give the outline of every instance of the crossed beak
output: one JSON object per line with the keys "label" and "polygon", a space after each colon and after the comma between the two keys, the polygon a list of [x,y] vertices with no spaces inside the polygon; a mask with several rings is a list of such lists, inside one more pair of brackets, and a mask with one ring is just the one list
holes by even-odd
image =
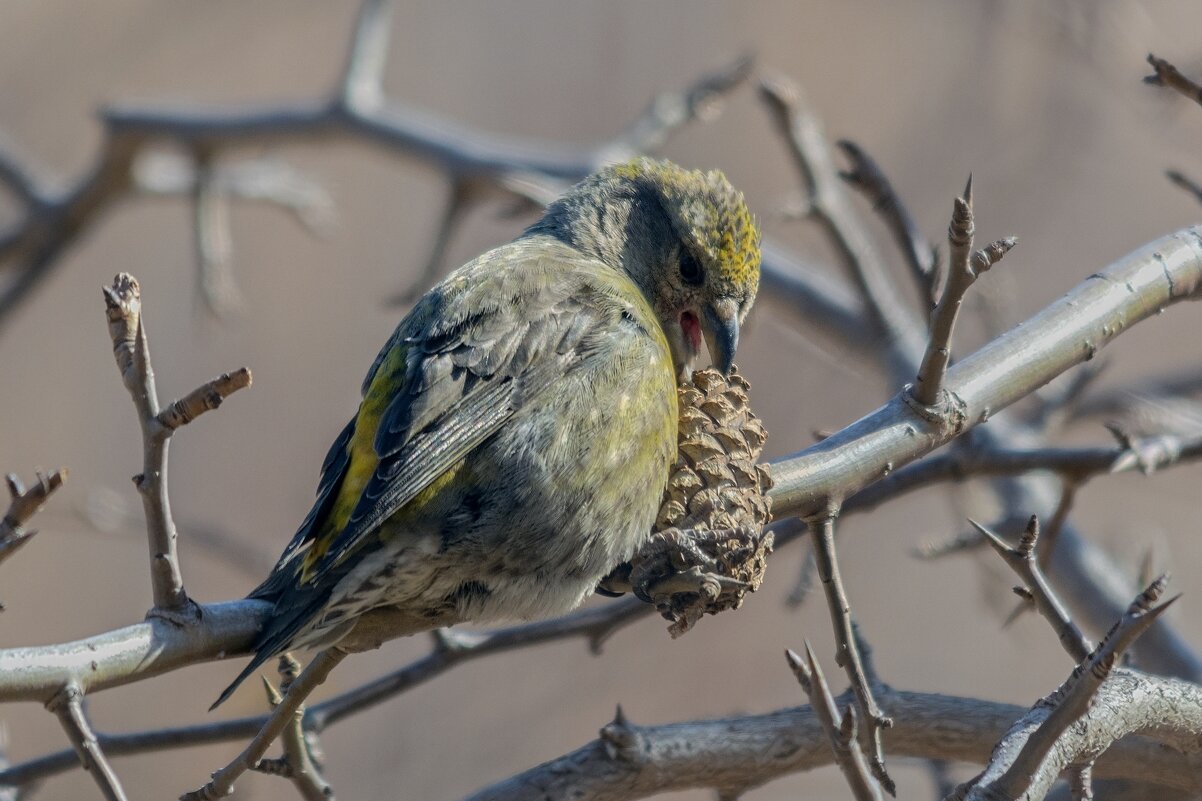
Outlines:
{"label": "crossed beak", "polygon": [[739,339],[738,305],[733,299],[723,298],[710,303],[703,309],[701,325],[713,366],[720,370],[725,375],[729,375],[732,367]]}

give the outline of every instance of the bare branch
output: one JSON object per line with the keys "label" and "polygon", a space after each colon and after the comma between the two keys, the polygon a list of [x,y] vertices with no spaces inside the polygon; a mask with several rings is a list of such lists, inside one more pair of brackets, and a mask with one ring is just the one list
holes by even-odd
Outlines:
{"label": "bare branch", "polygon": [[934,306],[937,290],[937,254],[921,231],[881,168],[861,146],[851,140],[843,139],[836,143],[852,164],[852,169],[839,173],[848,183],[862,193],[885,222],[907,264],[924,303]]}
{"label": "bare branch", "polygon": [[838,511],[832,510],[819,519],[808,521],[812,537],[818,575],[825,592],[836,642],[836,662],[846,672],[862,718],[861,742],[874,776],[892,796],[895,792],[895,784],[886,771],[881,733],[893,723],[880,709],[865,671],[853,626],[849,604],[837,563],[834,540],[834,523]]}
{"label": "bare branch", "polygon": [[211,780],[200,789],[182,795],[179,801],[211,801],[231,795],[236,780],[259,763],[272,743],[289,725],[296,725],[297,716],[303,717],[303,700],[322,683],[332,671],[349,653],[338,646],[331,646],[320,651],[293,682],[268,716],[265,724],[237,757],[225,766],[212,774]]}
{"label": "bare branch", "polygon": [[[625,721],[614,737],[604,737],[471,795],[466,801],[526,801],[588,797],[592,801],[625,801],[695,788],[741,793],[790,773],[832,764],[834,756],[812,706],[761,715],[643,727]],[[1120,710],[1126,731],[1145,729],[1158,739],[1125,736],[1097,759],[1094,775],[1098,779],[1121,776],[1158,785],[1196,791],[1197,770],[1190,760],[1199,748],[1195,734],[1202,715],[1202,691],[1188,683],[1122,671],[1121,680],[1103,685],[1104,702],[1117,702],[1121,691],[1137,693],[1140,708]],[[983,764],[993,746],[1024,711],[1013,705],[890,690],[883,697],[897,722],[886,735],[889,752],[899,757],[937,758]],[[1103,725],[1089,717],[1077,743],[1097,732]],[[852,702],[846,694],[836,701],[840,705]]]}
{"label": "bare branch", "polygon": [[1202,105],[1202,86],[1185,76],[1172,64],[1166,60],[1157,57],[1153,54],[1149,54],[1147,60],[1154,70],[1152,75],[1146,76],[1143,80],[1147,84],[1169,88]]}
{"label": "bare branch", "polygon": [[994,549],[1019,576],[1023,581],[1037,610],[1053,627],[1061,644],[1075,661],[1080,662],[1088,657],[1093,646],[1072,621],[1042,573],[1036,554],[1036,546],[1039,535],[1038,518],[1032,515],[1017,548],[1012,548],[995,533],[973,520],[968,520]]}
{"label": "bare branch", "polygon": [[[971,448],[959,449],[928,457],[905,467],[849,498],[843,507],[844,513],[868,511],[901,494],[948,481],[958,482],[981,477],[1016,476],[1035,471],[1046,471],[1058,474],[1069,484],[1080,484],[1096,475],[1133,471],[1137,464],[1124,458],[1132,451],[1121,445],[1117,447]],[[1202,457],[1202,435],[1187,439],[1178,439],[1173,449],[1161,448],[1153,449],[1141,440],[1135,440],[1136,449],[1149,455],[1157,469],[1194,462]]]}
{"label": "bare branch", "polygon": [[1079,731],[1087,714],[1096,719],[1119,718],[1127,711],[1124,707],[1137,704],[1128,687],[1122,702],[1100,698],[1100,690],[1114,672],[1116,660],[1177,598],[1156,606],[1167,581],[1163,576],[1151,584],[1131,605],[1126,613],[1097,648],[1075,668],[1068,680],[1053,694],[1036,705],[1034,710],[1016,723],[999,744],[989,765],[966,796],[966,801],[983,801],[994,798],[1042,797],[1064,768],[1073,762],[1086,763],[1126,732],[1115,725],[1107,736],[1098,733],[1084,743],[1077,732],[1073,737],[1075,748],[1064,743],[1070,726]]}
{"label": "bare branch", "polygon": [[36,484],[27,490],[15,474],[7,474],[6,481],[10,496],[10,504],[0,524],[0,563],[11,556],[36,535],[37,531],[26,528],[26,524],[42,506],[53,492],[63,485],[68,475],[67,468],[61,468],[48,475],[38,472]]}
{"label": "bare branch", "polygon": [[134,277],[124,273],[117,275],[112,285],[104,289],[107,316],[117,364],[124,383],[134,402],[142,434],[144,454],[143,471],[133,479],[142,497],[150,548],[151,574],[154,608],[195,618],[195,609],[184,589],[178,558],[176,529],[171,514],[167,491],[167,449],[170,431],[159,424],[157,417],[160,410],[142,317],[140,286]]}
{"label": "bare branch", "polygon": [[842,726],[838,721],[838,711],[823,673],[808,640],[805,644],[806,656],[804,660],[791,650],[786,650],[786,657],[792,671],[810,700],[810,704],[828,739],[837,764],[847,780],[857,801],[881,801],[880,787],[871,774],[856,735],[854,707],[849,706],[845,712]]}
{"label": "bare branch", "polygon": [[[323,235],[335,224],[336,216],[331,196],[319,183],[296,168],[275,158],[263,157],[227,162],[210,158],[211,181],[215,190],[231,199],[257,201],[272,204],[292,215],[297,222],[314,235]],[[199,177],[196,159],[170,152],[152,151],[141,155],[131,167],[134,187],[139,193],[160,196],[191,196],[195,194]]]}
{"label": "bare branch", "polygon": [[957,199],[948,232],[949,248],[949,261],[945,285],[931,318],[931,334],[912,391],[913,398],[923,406],[935,406],[939,400],[951,354],[952,336],[961,305],[968,290],[980,275],[1002,258],[1017,242],[1014,238],[996,241],[976,253],[972,252],[974,225],[972,202],[972,180],[970,176],[962,197]]}
{"label": "bare branch", "polygon": [[[15,159],[0,151],[0,180],[28,199],[23,222],[0,236],[0,265],[17,264],[16,276],[0,291],[0,323],[48,277],[62,256],[111,204],[139,188],[139,162],[156,147],[167,144],[212,158],[220,152],[299,141],[313,143],[337,138],[377,144],[399,155],[414,158],[441,170],[452,183],[478,180],[517,197],[528,197],[514,188],[514,178],[524,176],[542,181],[577,181],[617,155],[612,143],[590,148],[567,147],[534,140],[514,141],[490,135],[384,98],[379,83],[387,48],[388,0],[367,0],[362,7],[343,77],[334,92],[317,100],[273,107],[204,111],[185,108],[110,106],[100,112],[105,134],[98,162],[64,192],[53,195],[36,192]],[[685,115],[649,113],[626,134],[633,144],[658,144],[680,125],[715,108],[714,99],[742,80],[750,69],[742,58],[729,68],[700,82],[685,95]],[[223,180],[213,177],[215,188],[224,188]]]}
{"label": "bare branch", "polygon": [[884,262],[863,227],[838,176],[829,147],[816,117],[803,102],[799,88],[782,78],[772,78],[761,81],[760,92],[781,134],[785,137],[805,185],[810,215],[821,224],[840,251],[888,348],[890,365],[897,375],[909,375],[922,352],[921,336],[926,327],[895,301],[899,293],[890,280]]}
{"label": "bare branch", "polygon": [[[260,760],[252,769],[256,771],[284,776],[292,781],[305,801],[326,801],[333,798],[333,790],[322,774],[321,768],[314,756],[316,748],[316,732],[306,733],[304,726],[305,709],[303,703],[296,710],[280,736],[285,755],[279,760]],[[264,676],[263,681],[271,709],[278,707],[283,700],[281,693],[286,693],[300,673],[300,664],[287,652],[279,657],[279,671],[282,680],[280,690],[276,690]]]}
{"label": "bare branch", "polygon": [[126,796],[118,778],[110,765],[91,727],[83,708],[83,694],[78,686],[69,684],[62,689],[46,706],[59,720],[72,743],[81,765],[93,778],[107,801],[126,801]]}
{"label": "bare branch", "polygon": [[[599,653],[603,643],[618,629],[653,613],[655,608],[631,596],[593,609],[583,610],[561,618],[480,633],[443,632],[433,652],[400,669],[309,708],[305,720],[307,730],[316,732],[412,689],[462,663],[497,653],[577,637],[584,638],[594,653]],[[128,681],[207,658],[204,652],[184,655],[178,663],[161,669],[155,662],[185,649],[181,642],[209,624],[214,630],[208,634],[217,647],[227,647],[229,656],[244,652],[258,627],[257,617],[248,611],[241,616],[251,619],[248,633],[223,631],[238,619],[238,609],[232,604],[205,606],[201,626],[181,629],[157,620],[115,634],[127,634],[126,638],[94,638],[69,644],[49,658],[89,666],[83,660],[108,647],[132,653],[133,665],[116,665],[118,676],[132,667],[147,669],[145,673],[134,673]],[[101,734],[99,739],[110,754],[128,755],[252,737],[267,721],[266,715],[119,735]],[[59,751],[0,771],[0,784],[22,785],[67,770],[76,763],[72,751]],[[38,698],[38,686],[54,679],[54,675],[71,675],[60,668],[52,675],[33,676],[25,694],[1,699]],[[25,657],[19,652],[0,652],[0,677]],[[247,601],[263,618],[270,610],[270,604]],[[165,648],[167,655],[152,649],[152,645]],[[97,684],[97,689],[116,684]],[[35,658],[47,660],[45,653]]]}
{"label": "bare branch", "polygon": [[191,422],[204,413],[218,408],[228,396],[239,390],[250,386],[252,382],[252,374],[248,368],[243,367],[232,373],[225,373],[207,382],[187,395],[171,404],[156,415],[157,423],[169,431],[173,431],[181,426]]}
{"label": "bare branch", "polygon": [[[1147,245],[1086,280],[1025,324],[1015,328],[949,368],[944,385],[954,400],[954,414],[927,419],[899,396],[840,432],[800,452],[774,461],[773,511],[778,518],[789,515],[807,517],[821,512],[832,497],[847,498],[990,417],[1070,367],[1091,357],[1117,334],[1169,304],[1202,294],[1202,230],[1191,228]],[[1128,282],[1137,292],[1127,291]]]}

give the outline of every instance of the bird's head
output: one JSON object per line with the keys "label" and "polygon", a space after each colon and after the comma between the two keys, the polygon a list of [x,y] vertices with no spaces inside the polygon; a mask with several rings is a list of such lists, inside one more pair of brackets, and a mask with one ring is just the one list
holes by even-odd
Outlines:
{"label": "bird's head", "polygon": [[714,366],[729,374],[739,339],[740,326],[754,301],[760,277],[760,232],[740,192],[733,188],[720,171],[690,171],[667,161],[640,158],[604,168],[578,185],[550,207],[544,221],[579,248],[626,272],[643,293],[654,310],[667,337],[678,372],[691,372],[704,339]]}

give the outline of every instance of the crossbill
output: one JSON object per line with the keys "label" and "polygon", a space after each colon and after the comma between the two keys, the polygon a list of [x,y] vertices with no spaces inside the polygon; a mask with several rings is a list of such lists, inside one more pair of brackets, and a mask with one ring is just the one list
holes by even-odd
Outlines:
{"label": "crossbill", "polygon": [[368,371],[358,412],[337,438],[324,461],[315,504],[267,579],[250,596],[275,604],[254,645],[255,657],[219,701],[268,658],[296,647],[337,644],[351,651],[374,647],[385,639],[461,622],[536,618],[565,613],[580,604],[615,566],[629,559],[650,534],[677,446],[677,378],[691,370],[705,340],[713,365],[729,373],[743,322],[758,291],[760,254],[758,228],[742,197],[719,172],[692,172],[669,162],[642,158],[602,169],[571,189],[517,239],[468,262],[427,293],[402,320]]}

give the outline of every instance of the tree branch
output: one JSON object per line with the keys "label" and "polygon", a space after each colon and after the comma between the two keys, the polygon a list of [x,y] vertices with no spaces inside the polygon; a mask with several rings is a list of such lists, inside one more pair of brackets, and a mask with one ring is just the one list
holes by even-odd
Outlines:
{"label": "tree branch", "polygon": [[937,288],[937,254],[921,231],[884,172],[864,149],[850,139],[838,140],[837,145],[852,164],[852,169],[840,173],[841,177],[863,194],[886,224],[904,258],[924,304],[935,305]]}
{"label": "tree branch", "polygon": [[174,430],[209,409],[216,408],[227,395],[250,384],[250,372],[245,368],[211,381],[163,410],[160,409],[142,316],[141,289],[134,277],[122,272],[104,292],[109,330],[119,371],[137,410],[143,441],[143,471],[133,479],[143,499],[149,542],[154,611],[174,616],[178,622],[197,619],[200,610],[186,595],[178,558],[177,533],[170,509],[167,480],[167,457],[169,440]]}
{"label": "tree branch", "polygon": [[835,660],[848,676],[861,720],[860,738],[863,751],[862,756],[867,759],[873,776],[890,795],[895,795],[895,784],[886,770],[882,736],[882,731],[893,725],[893,721],[883,713],[876,700],[865,669],[854,631],[850,607],[837,562],[834,540],[834,522],[838,514],[836,509],[831,509],[820,517],[807,519],[811,534],[818,575],[825,593],[836,643]]}
{"label": "tree branch", "polygon": [[48,499],[65,481],[68,474],[67,469],[62,468],[48,475],[37,473],[37,482],[33,487],[26,489],[16,474],[9,474],[5,477],[10,496],[10,504],[4,516],[0,521],[0,563],[10,557],[36,535],[37,531],[26,528],[26,524]]}
{"label": "tree branch", "polygon": [[[1132,711],[1133,707],[1147,706],[1143,698],[1137,698],[1141,676],[1125,671],[1113,671],[1116,660],[1176,599],[1154,607],[1167,582],[1162,575],[1138,597],[1100,645],[1076,667],[1067,682],[1016,723],[998,745],[986,769],[963,798],[967,801],[987,801],[998,798],[1041,799],[1069,764],[1086,764],[1126,733],[1137,729],[1125,726],[1130,718],[1144,715],[1145,710]],[[1178,682],[1171,695],[1179,702],[1195,704],[1202,699],[1202,687]],[[1102,694],[1112,675],[1121,692],[1117,694]],[[1120,679],[1131,677],[1131,683]]]}
{"label": "tree branch", "polygon": [[993,548],[1022,579],[1036,608],[1053,627],[1062,646],[1077,663],[1089,657],[1093,646],[1075,625],[1049,585],[1040,568],[1036,554],[1036,547],[1039,535],[1038,518],[1032,515],[1017,548],[1012,548],[996,534],[973,520],[969,521]]}
{"label": "tree branch", "polygon": [[1202,86],[1185,76],[1172,64],[1166,60],[1157,57],[1153,54],[1149,54],[1147,60],[1154,70],[1154,74],[1144,77],[1144,83],[1169,88],[1202,105]]}
{"label": "tree branch", "polygon": [[881,801],[880,786],[873,777],[857,738],[854,707],[847,706],[841,724],[838,720],[838,711],[820,666],[808,641],[805,644],[806,656],[804,660],[791,650],[786,651],[787,661],[796,678],[809,698],[811,708],[818,719],[829,742],[837,764],[847,780],[857,801]]}
{"label": "tree branch", "polygon": [[911,393],[920,405],[931,407],[939,402],[944,380],[951,357],[951,347],[955,324],[964,298],[978,277],[1003,257],[1017,243],[1014,238],[999,240],[976,253],[972,252],[974,229],[972,201],[972,180],[970,175],[962,197],[956,199],[952,219],[948,229],[949,259],[945,285],[932,315],[930,337]]}
{"label": "tree branch", "polygon": [[760,93],[782,135],[788,144],[805,186],[808,214],[821,223],[842,255],[878,329],[885,337],[891,367],[897,375],[909,374],[922,351],[921,335],[926,328],[895,301],[899,294],[889,278],[884,262],[860,222],[851,205],[817,118],[803,102],[799,88],[781,77],[761,80]]}
{"label": "tree branch", "polygon": [[948,369],[945,386],[953,401],[954,413],[950,418],[925,419],[900,396],[846,428],[802,451],[774,461],[773,512],[778,518],[785,515],[808,516],[820,513],[831,498],[845,498],[985,420],[1069,368],[1093,356],[1119,333],[1171,304],[1202,295],[1202,229],[1188,228],[1145,246],[1089,278],[1021,326],[1016,327]]}
{"label": "tree branch", "polygon": [[[654,726],[638,726],[624,720],[620,726],[611,723],[596,741],[472,794],[466,801],[565,801],[586,796],[591,801],[624,801],[695,788],[708,788],[732,795],[763,785],[785,775],[831,764],[835,756],[811,706],[766,714]],[[1193,755],[1200,750],[1195,733],[1202,727],[1202,690],[1184,682],[1121,671],[1121,686],[1113,679],[1101,688],[1104,696],[1116,701],[1124,689],[1137,692],[1139,710],[1121,710],[1128,731],[1144,730],[1155,738],[1127,736],[1113,744],[1095,763],[1094,778],[1123,777],[1157,785],[1197,791],[1201,785]],[[895,756],[983,763],[996,742],[1024,710],[1012,705],[931,694],[887,690],[879,698],[897,723],[886,732],[886,748]],[[853,701],[846,693],[836,701],[841,707]],[[1092,731],[1084,729],[1078,739],[1087,741]],[[1098,726],[1087,716],[1086,725]]]}
{"label": "tree branch", "polygon": [[70,739],[81,765],[93,778],[107,801],[126,801],[126,795],[115,772],[111,767],[91,727],[83,708],[83,693],[76,685],[68,684],[46,705],[48,710],[56,715]]}

